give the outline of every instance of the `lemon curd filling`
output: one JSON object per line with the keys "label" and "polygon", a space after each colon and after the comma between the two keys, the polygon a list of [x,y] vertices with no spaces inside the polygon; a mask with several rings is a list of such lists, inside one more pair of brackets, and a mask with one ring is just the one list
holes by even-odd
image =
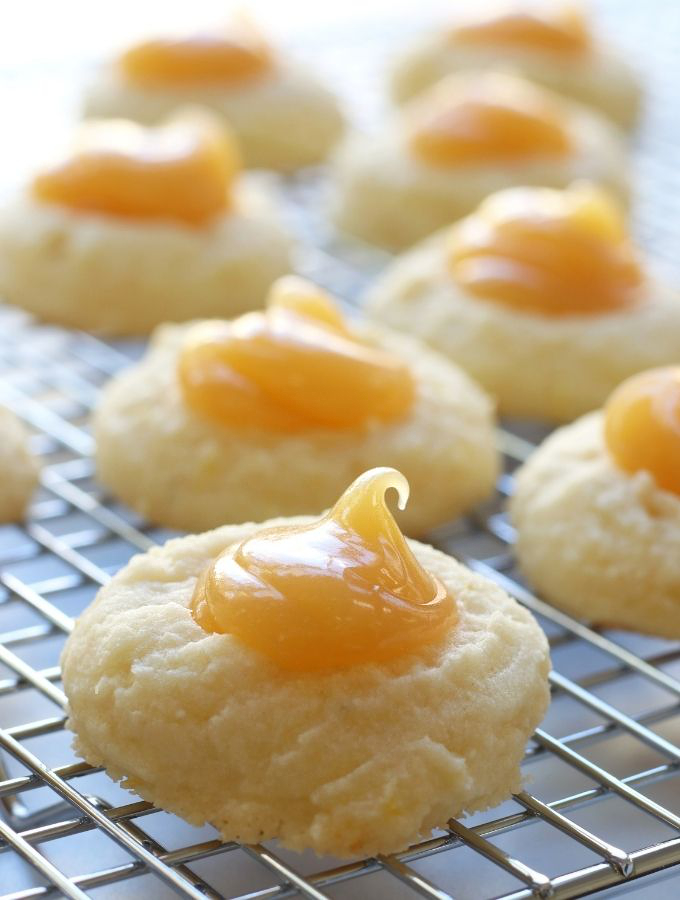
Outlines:
{"label": "lemon curd filling", "polygon": [[514,188],[499,192],[486,199],[476,211],[453,228],[449,240],[449,268],[455,280],[466,292],[520,311],[548,316],[591,315],[619,310],[637,302],[643,275],[635,250],[628,237],[622,212],[606,193],[592,185],[578,183],[563,191],[539,188]]}
{"label": "lemon curd filling", "polygon": [[144,87],[221,86],[257,79],[269,73],[274,66],[274,56],[272,50],[257,30],[248,20],[235,22],[222,33],[207,33],[170,38],[161,38],[146,40],[126,50],[117,61],[119,69],[125,79]]}
{"label": "lemon curd filling", "polygon": [[196,325],[190,332],[179,356],[178,377],[185,401],[192,409],[216,421],[235,426],[250,426],[291,433],[313,428],[352,429],[374,421],[386,423],[403,418],[411,408],[415,393],[414,379],[406,362],[386,351],[362,343],[351,334],[334,302],[315,286],[292,275],[274,282],[265,311],[250,313],[232,321],[210,321]]}
{"label": "lemon curd filling", "polygon": [[559,106],[539,89],[510,75],[491,73],[479,77],[471,87],[467,82],[458,86],[448,80],[443,83],[439,95],[435,94],[428,103],[415,105],[408,122],[408,143],[411,154],[430,165],[444,167],[483,163],[528,160],[538,158],[562,158],[571,152],[571,143]]}
{"label": "lemon curd filling", "polygon": [[605,440],[610,453],[619,467],[629,473],[645,470],[651,473],[660,488],[680,495],[680,365],[646,371],[629,378],[614,391],[605,407]]}
{"label": "lemon curd filling", "polygon": [[231,207],[230,188],[240,168],[238,153],[230,135],[210,117],[196,114],[177,118],[159,127],[144,127],[125,120],[102,120],[83,125],[72,154],[51,168],[35,176],[31,186],[34,197],[42,202],[62,205],[75,210],[140,220],[169,220],[197,226],[207,223]]}
{"label": "lemon curd filling", "polygon": [[233,635],[240,643],[262,654],[282,669],[299,673],[341,669],[365,663],[382,663],[421,651],[442,640],[457,622],[457,606],[441,582],[420,566],[385,503],[385,492],[392,487],[398,491],[401,509],[407,503],[409,488],[405,476],[391,468],[375,468],[356,479],[327,514],[313,523],[264,528],[234,547],[229,547],[209,565],[197,582],[191,605],[194,620],[207,632]]}
{"label": "lemon curd filling", "polygon": [[472,18],[453,27],[449,32],[451,41],[460,45],[507,48],[536,51],[563,57],[578,57],[589,51],[592,45],[592,40],[582,9],[568,5],[530,9],[524,9],[510,6],[476,19]]}

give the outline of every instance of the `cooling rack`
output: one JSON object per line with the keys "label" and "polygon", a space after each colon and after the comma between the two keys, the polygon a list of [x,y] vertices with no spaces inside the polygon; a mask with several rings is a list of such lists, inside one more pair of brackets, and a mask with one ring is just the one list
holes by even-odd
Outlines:
{"label": "cooling rack", "polygon": [[[496,497],[467,518],[433,533],[432,542],[503,586],[535,614],[550,639],[553,663],[550,712],[527,746],[524,790],[499,808],[450,823],[427,840],[391,856],[345,862],[289,852],[272,843],[250,846],[222,842],[212,827],[195,828],[120,789],[102,772],[74,757],[66,729],[57,658],[76,617],[129,556],[171,536],[169,532],[152,527],[104,495],[94,479],[88,418],[102,384],[144,349],[135,342],[103,342],[88,335],[37,325],[19,311],[0,306],[0,402],[11,408],[30,426],[34,450],[42,456],[41,485],[25,525],[0,526],[0,900],[63,896],[152,900],[173,896],[267,900],[283,897],[468,900],[486,898],[575,897],[602,890],[608,896],[680,897],[680,644],[657,639],[587,627],[537,599],[516,571],[512,551],[513,533],[503,511],[515,469],[544,435],[527,423],[505,423],[499,434],[505,462]],[[634,214],[638,235],[662,265],[679,276],[680,177],[674,159],[680,142],[673,104],[680,66],[680,8],[659,0],[646,4],[602,2],[598,8],[606,27],[641,56],[653,92],[646,123],[635,149],[640,197]],[[323,175],[312,173],[280,184],[286,217],[308,246],[297,261],[302,272],[351,301],[385,259],[373,250],[338,240],[318,214]],[[382,26],[356,34],[336,35],[323,58],[342,75],[348,95],[363,91],[362,113],[371,116],[365,68],[345,63],[369,57],[377,68],[381,60],[375,49],[390,36]]]}

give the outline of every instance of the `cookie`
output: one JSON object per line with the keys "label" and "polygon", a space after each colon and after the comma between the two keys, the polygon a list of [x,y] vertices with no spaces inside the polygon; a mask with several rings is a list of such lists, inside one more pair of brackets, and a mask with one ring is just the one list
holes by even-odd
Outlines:
{"label": "cookie", "polygon": [[[285,847],[344,857],[394,852],[419,839],[454,816],[493,806],[521,787],[519,767],[528,737],[547,709],[549,663],[546,639],[531,616],[499,588],[428,545],[408,542],[419,564],[438,579],[455,598],[458,620],[442,644],[423,653],[380,664],[366,663],[330,673],[287,673],[228,633],[207,633],[194,619],[190,607],[197,579],[218,553],[261,530],[253,524],[223,527],[205,534],[180,538],[131,561],[101,592],[76,625],[63,653],[63,680],[77,752],[147,800],[198,825],[210,821],[226,840],[254,842],[277,837]],[[291,520],[277,520],[264,525],[290,526]]]}

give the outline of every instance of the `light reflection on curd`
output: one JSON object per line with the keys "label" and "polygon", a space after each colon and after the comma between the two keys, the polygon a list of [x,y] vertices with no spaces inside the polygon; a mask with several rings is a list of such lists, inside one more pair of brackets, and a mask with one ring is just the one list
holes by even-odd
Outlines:
{"label": "light reflection on curd", "polygon": [[300,673],[342,669],[366,663],[382,663],[423,650],[443,640],[457,620],[456,604],[441,582],[421,567],[385,504],[385,492],[392,487],[398,491],[401,509],[406,505],[409,489],[405,477],[394,469],[380,468],[363,473],[345,492],[326,515],[310,524],[266,528],[223,552],[203,573],[196,585],[191,608],[195,620],[206,632],[232,635],[241,643],[263,655],[285,671]]}
{"label": "light reflection on curd", "polygon": [[144,127],[125,120],[104,120],[87,123],[81,127],[73,153],[52,168],[37,175],[32,182],[32,193],[39,201],[61,205],[77,210],[139,220],[169,220],[201,226],[226,210],[230,204],[230,187],[240,167],[238,152],[230,136],[222,126],[206,114],[197,113],[178,117],[159,127]]}
{"label": "light reflection on curd", "polygon": [[250,313],[232,321],[211,321],[199,324],[189,334],[180,355],[178,375],[185,401],[196,411],[216,421],[239,427],[248,426],[283,432],[303,431],[313,428],[340,429],[359,428],[372,421],[386,423],[405,417],[413,402],[416,388],[408,363],[390,353],[357,340],[350,333],[333,301],[315,286],[291,275],[276,282],[271,289],[266,311]]}
{"label": "light reflection on curd", "polygon": [[272,70],[274,63],[273,52],[259,32],[248,19],[241,17],[223,32],[206,33],[170,38],[150,39],[131,47],[119,57],[118,66],[125,79],[144,87],[227,86],[262,77]]}
{"label": "light reflection on curd", "polygon": [[565,125],[562,109],[552,97],[537,86],[514,76],[497,73],[488,73],[476,77],[473,83],[469,78],[460,79],[455,75],[443,80],[425,100],[415,101],[408,115],[408,142],[411,153],[417,158],[431,165],[442,167],[548,158],[562,158],[571,152],[571,140]]}
{"label": "light reflection on curd", "polygon": [[578,183],[563,191],[540,188],[512,188],[486,198],[477,211],[453,227],[449,243],[449,266],[454,279],[468,293],[524,312],[549,316],[592,315],[620,310],[638,302],[643,275],[635,250],[628,237],[622,212],[606,193],[592,185]]}
{"label": "light reflection on curd", "polygon": [[680,495],[680,365],[646,371],[631,377],[621,384],[611,396],[605,408],[605,438],[608,449],[619,467],[631,473],[643,470],[649,471],[660,488]]}
{"label": "light reflection on curd", "polygon": [[548,5],[541,8],[511,4],[487,15],[457,24],[449,32],[452,42],[461,45],[507,48],[534,51],[564,57],[580,56],[589,50],[592,43],[585,17],[582,10],[570,5]]}

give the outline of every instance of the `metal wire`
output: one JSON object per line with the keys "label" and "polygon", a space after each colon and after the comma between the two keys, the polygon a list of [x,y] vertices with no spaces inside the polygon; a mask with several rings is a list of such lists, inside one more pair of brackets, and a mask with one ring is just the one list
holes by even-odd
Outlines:
{"label": "metal wire", "polygon": [[[64,755],[64,696],[59,686],[58,654],[77,614],[133,552],[145,551],[166,536],[101,495],[93,475],[87,419],[104,381],[128,364],[139,348],[105,343],[86,335],[37,326],[22,314],[0,307],[0,401],[27,421],[44,461],[40,492],[25,526],[0,527],[0,749],[0,900],[48,897],[123,896],[150,873],[160,881],[141,896],[230,897],[248,900],[304,896],[475,898],[576,897],[676,866],[680,877],[680,645],[591,629],[535,597],[516,574],[512,554],[513,533],[501,510],[512,485],[512,471],[536,446],[525,430],[507,428],[498,434],[507,465],[496,498],[468,519],[438,532],[433,541],[506,589],[538,617],[550,638],[554,663],[551,712],[526,749],[526,788],[498,810],[447,824],[447,829],[400,853],[338,865],[308,860],[261,844],[243,848],[222,841],[208,828],[189,841],[177,821],[166,815],[172,846],[158,839],[151,825],[160,814],[150,803],[122,797],[99,769]],[[666,214],[677,178],[674,148],[678,146],[677,125],[662,107],[669,96],[667,71],[678,71],[679,14],[669,5],[626,6],[626,15],[614,16],[614,4],[602,2],[600,12],[625,43],[654,30],[654,48],[644,57],[655,91],[648,124],[636,151],[644,195],[635,220],[641,237],[665,264],[674,263],[673,215]],[[314,244],[299,260],[301,271],[350,299],[384,259],[366,248],[342,244],[309,212],[319,194],[317,180],[308,176],[287,182],[284,191],[290,222]],[[247,889],[241,875],[231,883],[232,860],[257,866]],[[78,841],[98,838],[91,854],[69,853]],[[113,862],[101,841],[121,849]],[[17,860],[27,864],[15,881]],[[88,863],[75,872],[71,860]],[[217,856],[220,866],[205,867]]]}

